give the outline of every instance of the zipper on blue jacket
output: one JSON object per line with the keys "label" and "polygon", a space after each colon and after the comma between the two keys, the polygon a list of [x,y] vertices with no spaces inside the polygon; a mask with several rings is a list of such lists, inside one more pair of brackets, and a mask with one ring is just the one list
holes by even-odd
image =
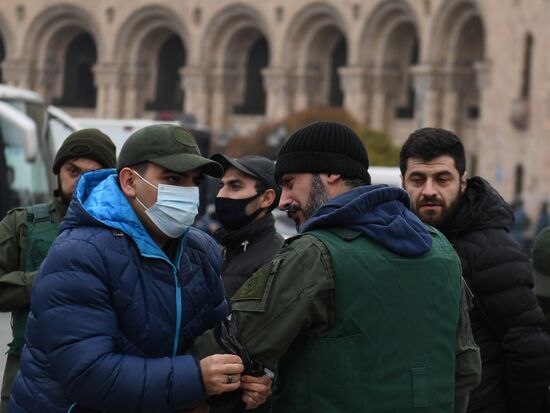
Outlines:
{"label": "zipper on blue jacket", "polygon": [[187,238],[189,233],[189,229],[187,229],[180,245],[180,248],[178,248],[176,258],[175,260],[176,264],[173,269],[173,273],[175,281],[176,291],[176,321],[174,342],[173,351],[173,356],[177,355],[177,351],[179,344],[179,339],[181,324],[182,314],[181,316],[182,308],[182,299],[181,282],[178,276],[178,270],[180,266],[180,262],[183,251],[185,249],[186,245]]}

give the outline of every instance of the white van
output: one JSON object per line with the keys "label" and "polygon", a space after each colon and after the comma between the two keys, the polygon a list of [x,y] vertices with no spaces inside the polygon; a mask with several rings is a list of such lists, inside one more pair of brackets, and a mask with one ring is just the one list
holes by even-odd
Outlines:
{"label": "white van", "polygon": [[[65,137],[79,127],[72,118],[60,109],[47,105],[39,95],[32,91],[3,84],[0,84],[0,194],[0,220],[9,209],[15,206],[22,206],[47,201],[57,184],[51,171],[55,150],[52,143],[56,131]],[[13,195],[8,197],[8,193]]]}
{"label": "white van", "polygon": [[[121,148],[128,137],[135,131],[144,127],[156,124],[170,124],[179,125],[180,123],[176,121],[162,121],[146,119],[120,119],[98,118],[76,118],[76,119],[82,128],[96,128],[104,133],[112,139],[116,146],[117,157]],[[60,146],[62,142],[56,142],[56,147]]]}
{"label": "white van", "polygon": [[401,174],[399,167],[375,166],[370,166],[368,170],[371,177],[371,182],[373,185],[378,184],[386,184],[392,186],[396,186],[401,187],[402,183]]}

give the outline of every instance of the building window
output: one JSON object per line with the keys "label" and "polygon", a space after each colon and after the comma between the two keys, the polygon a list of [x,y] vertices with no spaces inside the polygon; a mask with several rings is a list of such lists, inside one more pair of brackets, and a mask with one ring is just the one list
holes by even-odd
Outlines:
{"label": "building window", "polygon": [[522,76],[521,93],[521,97],[526,100],[529,99],[531,83],[531,70],[532,64],[533,42],[533,36],[528,32],[525,37],[525,45],[524,52],[523,69]]}
{"label": "building window", "polygon": [[343,104],[344,97],[338,72],[338,68],[346,65],[347,59],[347,45],[344,37],[342,37],[335,46],[332,53],[331,61],[329,105],[332,106],[341,107]]}
{"label": "building window", "polygon": [[186,55],[183,43],[177,35],[173,35],[165,41],[161,47],[158,55],[157,64],[156,92],[154,101],[147,104],[147,110],[168,111],[183,111],[184,94],[179,71],[185,65]]}
{"label": "building window", "polygon": [[522,192],[523,192],[524,170],[523,166],[520,164],[518,164],[515,169],[514,182],[514,193],[516,197],[521,196]]}
{"label": "building window", "polygon": [[66,51],[65,60],[64,81],[63,94],[58,103],[63,106],[94,108],[96,103],[96,90],[92,70],[93,65],[95,65],[97,57],[95,43],[91,36],[86,33],[82,33],[74,38],[69,44]]}
{"label": "building window", "polygon": [[410,52],[409,62],[409,66],[405,68],[406,72],[405,76],[406,78],[405,84],[406,92],[406,104],[402,106],[398,106],[395,110],[395,117],[402,119],[410,119],[414,118],[415,93],[412,76],[409,70],[410,68],[418,63],[419,48],[417,39],[416,38]]}
{"label": "building window", "polygon": [[260,115],[265,113],[266,107],[266,95],[261,70],[268,65],[268,45],[264,36],[261,36],[251,47],[247,57],[247,61],[245,67],[245,87],[243,103],[235,107],[235,113],[240,114]]}

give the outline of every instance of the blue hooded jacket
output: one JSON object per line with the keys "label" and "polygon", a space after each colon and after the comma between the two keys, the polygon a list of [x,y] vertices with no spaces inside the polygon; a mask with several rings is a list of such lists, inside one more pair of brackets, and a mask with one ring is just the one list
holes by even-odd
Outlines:
{"label": "blue hooded jacket", "polygon": [[402,189],[385,185],[359,186],[324,203],[300,228],[300,232],[333,227],[348,228],[363,234],[397,254],[405,256],[416,256],[421,255],[429,251],[432,245],[432,238],[425,226],[420,220],[410,209],[410,200],[408,194]]}
{"label": "blue hooded jacket", "polygon": [[199,404],[205,397],[198,361],[184,353],[196,337],[214,326],[227,315],[227,306],[219,273],[221,262],[217,245],[210,237],[192,227],[178,240],[173,259],[166,256],[148,234],[118,186],[116,170],[97,170],[83,175],[78,182],[75,193],[57,239],[52,245],[40,269],[33,288],[30,313],[25,336],[26,344],[22,354],[21,369],[14,384],[9,412],[75,412],[82,411],[169,412],[189,409]]}

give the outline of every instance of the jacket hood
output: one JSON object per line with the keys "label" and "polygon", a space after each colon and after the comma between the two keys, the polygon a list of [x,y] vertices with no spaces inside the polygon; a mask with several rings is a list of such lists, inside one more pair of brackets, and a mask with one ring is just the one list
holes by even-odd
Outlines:
{"label": "jacket hood", "polygon": [[147,232],[128,201],[126,196],[121,190],[118,184],[118,177],[116,169],[100,169],[83,174],[78,180],[73,199],[70,204],[66,215],[60,227],[60,232],[64,230],[82,226],[106,226],[110,228],[119,230],[129,236],[135,241],[143,256],[167,258],[164,253],[153,240]]}
{"label": "jacket hood", "polygon": [[410,201],[407,193],[402,189],[385,185],[373,185],[354,188],[326,202],[305,222],[300,230],[301,233],[312,230],[336,227],[347,228],[364,234],[393,252],[405,256],[415,256],[423,254],[430,250],[432,243],[431,235],[425,226],[410,209]]}
{"label": "jacket hood", "polygon": [[454,218],[449,225],[448,229],[442,231],[450,237],[469,232],[473,230],[492,229],[503,229],[509,232],[513,225],[514,220],[512,208],[487,181],[480,177],[473,177],[467,180],[467,187],[461,198],[458,210]]}

